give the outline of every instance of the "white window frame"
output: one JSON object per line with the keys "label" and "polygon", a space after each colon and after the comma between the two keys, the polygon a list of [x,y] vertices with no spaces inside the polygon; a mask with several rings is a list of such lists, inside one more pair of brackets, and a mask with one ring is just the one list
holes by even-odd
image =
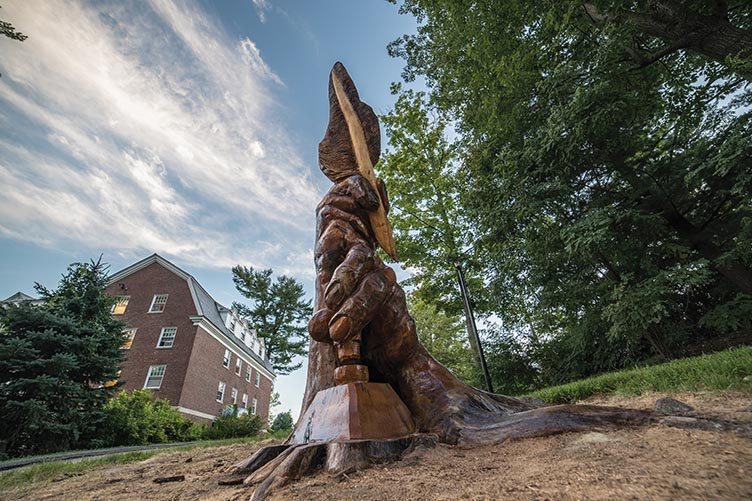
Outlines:
{"label": "white window frame", "polygon": [[232,352],[228,349],[226,349],[225,352],[222,364],[225,368],[229,369],[232,355]]}
{"label": "white window frame", "polygon": [[[116,296],[116,302],[112,305],[111,310],[111,314],[116,315],[120,315],[124,314],[127,308],[129,302],[130,296]],[[121,304],[122,306],[122,311],[116,311]]]}
{"label": "white window frame", "polygon": [[252,415],[256,415],[257,411],[257,399],[255,398],[252,399],[251,409],[251,413]]}
{"label": "white window frame", "polygon": [[256,387],[259,387],[260,385],[260,374],[257,370],[256,372],[255,379],[254,383]]}
{"label": "white window frame", "polygon": [[218,389],[216,395],[216,401],[223,403],[225,391],[226,389],[226,383],[220,381],[218,385]]}
{"label": "white window frame", "polygon": [[238,390],[234,387],[231,390],[231,403],[236,406],[237,402]]}
{"label": "white window frame", "polygon": [[[151,304],[149,308],[148,313],[152,314],[156,314],[163,313],[164,309],[165,309],[167,300],[168,300],[169,294],[154,294]],[[161,309],[155,310],[155,306],[160,306],[161,304]]]}
{"label": "white window frame", "polygon": [[177,331],[177,327],[172,326],[170,327],[163,327],[161,331],[160,336],[157,343],[156,348],[162,349],[167,348],[172,348],[175,340]]}
{"label": "white window frame", "polygon": [[122,331],[127,336],[125,341],[123,342],[122,349],[127,350],[131,349],[131,347],[137,331],[137,328],[127,328]]}
{"label": "white window frame", "polygon": [[[154,365],[150,366],[144,385],[144,389],[160,389],[166,372],[167,365]],[[150,380],[159,377],[158,384],[154,385],[154,382],[150,387]]]}
{"label": "white window frame", "polygon": [[245,392],[242,397],[242,407],[243,409],[247,409],[248,407],[248,396]]}
{"label": "white window frame", "polygon": [[247,364],[245,379],[247,383],[251,381],[252,367],[250,364]]}
{"label": "white window frame", "polygon": [[242,371],[242,359],[239,357],[236,358],[235,370],[235,374],[239,376],[241,375]]}

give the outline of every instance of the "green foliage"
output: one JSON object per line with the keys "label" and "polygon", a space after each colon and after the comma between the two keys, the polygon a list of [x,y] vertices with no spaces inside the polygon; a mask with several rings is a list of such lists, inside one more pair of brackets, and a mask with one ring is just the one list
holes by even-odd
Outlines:
{"label": "green foliage", "polygon": [[131,445],[144,445],[148,444],[197,440],[205,433],[203,427],[183,417],[166,399],[154,398],[150,390],[134,390],[129,393],[125,391],[121,392],[107,404],[108,419],[99,439],[102,446]]}
{"label": "green foliage", "polygon": [[233,406],[232,411],[215,418],[210,427],[205,430],[203,438],[208,439],[223,439],[241,437],[251,437],[258,434],[263,424],[259,416],[253,416],[246,412],[239,416],[237,406]]}
{"label": "green foliage", "polygon": [[122,359],[123,325],[110,316],[111,299],[104,294],[107,277],[105,264],[93,261],[88,264],[75,263],[68,268],[57,289],[51,291],[37,284],[37,290],[45,301],[43,305],[35,306],[25,303],[0,307],[0,391],[0,414],[3,418],[0,440],[1,448],[12,456],[44,453],[84,446],[96,437],[106,417],[103,407],[118,387],[102,384],[117,379],[118,367]]}
{"label": "green foliage", "polygon": [[0,34],[11,39],[23,42],[25,40],[29,37],[28,36],[16,30],[12,24],[8,22],[0,20]]}
{"label": "green foliage", "polygon": [[[415,118],[435,113],[456,124],[455,166],[448,173],[422,168],[427,176],[407,205],[440,214],[436,193],[419,189],[435,181],[455,183],[452,198],[462,227],[472,227],[472,249],[463,249],[474,277],[483,277],[482,287],[470,285],[480,312],[496,315],[518,343],[517,348],[489,349],[501,357],[524,351],[516,360],[538,370],[537,384],[552,384],[640,363],[695,353],[710,340],[751,341],[752,306],[752,124],[752,89],[740,67],[749,62],[741,51],[722,59],[691,44],[664,51],[670,41],[661,35],[647,33],[629,12],[659,18],[658,5],[669,6],[670,2],[633,3],[593,2],[598,14],[588,13],[580,2],[405,0],[401,9],[420,19],[418,33],[393,42],[389,51],[406,59],[405,79],[425,76],[430,96],[404,93],[392,115],[397,127],[387,126],[403,156],[391,172],[410,191],[416,170],[400,171],[401,165],[424,165],[425,152],[410,145],[430,143],[404,139],[404,130],[434,131],[431,122]],[[752,4],[740,4],[727,16],[749,35],[752,27]],[[432,251],[413,252],[419,272],[439,263]],[[693,2],[685,8],[687,18],[709,14],[710,2]],[[426,249],[445,244],[435,236],[415,244]],[[448,281],[426,300],[451,296]],[[409,231],[420,234],[417,221]]]}
{"label": "green foliage", "polygon": [[482,383],[482,376],[476,368],[474,357],[467,340],[465,328],[461,321],[437,310],[435,306],[424,301],[413,294],[408,299],[409,310],[415,322],[419,339],[422,344],[435,359],[452,371],[453,374],[466,383],[477,385]]}
{"label": "green foliage", "polygon": [[289,410],[288,411],[278,414],[275,418],[270,428],[270,431],[275,434],[278,433],[290,433],[293,428],[293,421],[292,416]]}
{"label": "green foliage", "polygon": [[423,92],[415,92],[395,84],[391,92],[399,97],[392,111],[380,117],[389,139],[389,148],[383,156],[377,168],[380,176],[385,182],[389,190],[392,208],[389,215],[402,264],[411,270],[411,277],[407,284],[414,285],[417,298],[432,304],[453,317],[462,313],[462,302],[459,291],[455,266],[463,265],[470,290],[481,287],[483,282],[472,272],[476,268],[471,244],[476,233],[459,204],[461,177],[458,173],[458,145],[446,139],[447,122]]}
{"label": "green foliage", "polygon": [[307,322],[313,311],[309,302],[303,301],[304,291],[302,284],[293,278],[283,275],[272,281],[272,269],[258,271],[244,266],[236,266],[232,269],[234,285],[241,294],[252,301],[252,305],[248,306],[237,303],[233,305],[249,324],[253,325],[259,337],[264,340],[268,356],[276,373],[281,375],[288,374],[302,366],[302,362],[293,363],[293,358],[307,354],[308,343]]}
{"label": "green foliage", "polygon": [[752,393],[752,348],[744,347],[701,356],[675,360],[664,364],[614,372],[567,384],[537,391],[532,394],[551,404],[573,403],[593,395],[608,394],[638,395],[646,391],[673,392],[708,390],[740,390]]}

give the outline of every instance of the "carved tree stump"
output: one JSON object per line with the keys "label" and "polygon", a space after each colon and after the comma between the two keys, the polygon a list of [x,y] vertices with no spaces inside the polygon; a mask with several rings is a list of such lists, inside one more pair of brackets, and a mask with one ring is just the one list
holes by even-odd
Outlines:
{"label": "carved tree stump", "polygon": [[[750,425],[675,416],[664,416],[648,411],[580,405],[541,407],[515,398],[488,393],[466,385],[428,354],[417,338],[415,325],[407,309],[404,291],[396,282],[395,274],[376,254],[377,243],[394,255],[383,229],[387,228],[388,197],[384,185],[372,175],[372,165],[379,161],[379,123],[371,108],[360,100],[355,86],[341,63],[336,63],[329,77],[330,122],[318,151],[322,171],[335,183],[317,207],[316,276],[315,313],[309,324],[311,339],[308,362],[308,377],[300,417],[293,432],[284,445],[263,448],[241,463],[220,483],[256,486],[252,500],[264,499],[271,492],[304,475],[321,470],[337,475],[398,459],[416,447],[428,447],[440,442],[464,447],[571,431],[596,430],[653,423],[710,430],[742,430],[750,433]],[[384,412],[392,417],[360,415],[390,406],[375,396],[370,408],[361,401],[370,394],[366,386],[387,383],[408,410]],[[382,431],[398,421],[405,421],[397,434],[417,432],[404,437],[389,439],[391,433]]]}

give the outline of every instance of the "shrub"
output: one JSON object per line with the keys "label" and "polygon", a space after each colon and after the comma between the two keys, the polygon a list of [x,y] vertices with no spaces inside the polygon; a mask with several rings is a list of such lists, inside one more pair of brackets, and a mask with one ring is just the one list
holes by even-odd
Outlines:
{"label": "shrub", "polygon": [[177,410],[171,407],[167,400],[158,398],[153,399],[151,390],[134,390],[130,393],[123,391],[109,402],[106,408],[108,412],[107,427],[106,433],[101,437],[101,445],[140,445],[178,441],[186,441],[199,439],[203,433],[203,427],[181,416]]}
{"label": "shrub", "polygon": [[270,431],[275,434],[280,433],[288,433],[292,431],[293,425],[293,419],[289,410],[276,416],[270,428]]}
{"label": "shrub", "polygon": [[202,438],[211,439],[219,439],[243,437],[248,437],[257,435],[263,424],[259,416],[251,416],[248,412],[238,416],[237,406],[233,406],[230,411],[225,413],[215,419],[210,427],[205,428]]}

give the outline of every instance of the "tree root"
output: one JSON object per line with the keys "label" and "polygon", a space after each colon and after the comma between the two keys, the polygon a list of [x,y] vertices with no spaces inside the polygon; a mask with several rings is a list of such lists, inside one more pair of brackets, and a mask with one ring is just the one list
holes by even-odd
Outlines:
{"label": "tree root", "polygon": [[[437,434],[416,434],[405,438],[389,440],[371,440],[312,443],[300,445],[286,444],[262,448],[249,458],[237,464],[227,476],[218,483],[225,485],[242,484],[249,487],[256,486],[251,501],[260,501],[289,483],[320,470],[335,476],[344,475],[376,465],[398,461],[417,448],[430,448],[443,441]],[[486,425],[478,424],[461,428],[455,445],[462,447],[502,443],[509,440],[579,431],[600,431],[617,428],[652,424],[707,431],[731,431],[752,437],[752,424],[697,417],[662,415],[651,411],[584,405],[558,405],[489,418]]]}

